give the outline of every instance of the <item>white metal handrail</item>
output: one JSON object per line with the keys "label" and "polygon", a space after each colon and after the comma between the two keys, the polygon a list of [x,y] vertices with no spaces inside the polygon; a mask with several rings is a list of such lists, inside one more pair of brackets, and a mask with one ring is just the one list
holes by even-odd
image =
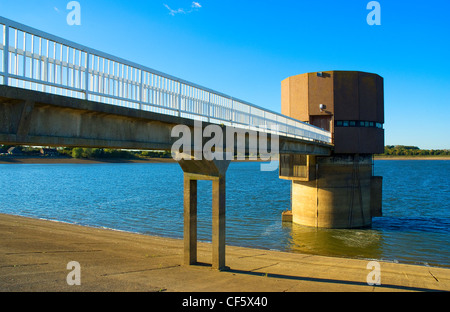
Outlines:
{"label": "white metal handrail", "polygon": [[3,36],[0,45],[0,83],[6,85],[94,101],[148,111],[242,128],[267,132],[301,139],[331,143],[331,133],[323,129],[265,109],[221,93],[134,63],[78,44],[7,19],[0,16],[0,25],[3,29]]}

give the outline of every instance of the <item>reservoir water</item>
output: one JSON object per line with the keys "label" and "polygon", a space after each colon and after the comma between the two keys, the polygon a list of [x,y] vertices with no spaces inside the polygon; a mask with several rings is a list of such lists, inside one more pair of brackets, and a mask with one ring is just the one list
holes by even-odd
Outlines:
{"label": "reservoir water", "polygon": [[[227,172],[227,231],[226,236],[227,244],[248,247],[331,256],[370,259],[435,266],[450,267],[450,161],[440,160],[427,161],[417,160],[376,160],[374,174],[383,176],[383,217],[374,218],[372,229],[334,230],[312,228],[281,222],[281,213],[290,207],[290,182],[278,179],[278,172],[260,172],[260,163],[250,162],[232,162]],[[158,236],[183,238],[183,173],[178,164],[109,164],[54,164],[50,165],[32,164],[14,164],[0,165],[0,213],[25,216],[59,221],[95,227],[106,228]],[[203,241],[211,241],[211,182],[199,180],[198,201],[198,238]]]}

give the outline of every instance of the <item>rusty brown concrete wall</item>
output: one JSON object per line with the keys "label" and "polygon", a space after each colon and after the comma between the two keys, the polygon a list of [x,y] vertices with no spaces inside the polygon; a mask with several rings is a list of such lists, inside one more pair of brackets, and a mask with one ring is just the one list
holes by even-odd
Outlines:
{"label": "rusty brown concrete wall", "polygon": [[356,157],[352,155],[341,155],[332,157],[317,157],[317,179],[307,182],[294,181],[292,185],[292,208],[293,222],[298,224],[315,227],[328,228],[357,228],[370,226],[372,222],[371,207],[371,187],[372,165],[370,156],[362,157]]}
{"label": "rusty brown concrete wall", "polygon": [[309,122],[309,118],[308,103],[309,99],[308,84],[308,75],[298,75],[296,76],[290,77],[282,81],[281,113],[287,116],[289,116],[304,122]]}
{"label": "rusty brown concrete wall", "polygon": [[[333,134],[335,148],[334,152],[338,154],[343,153],[355,154],[360,153],[378,154],[384,152],[384,130],[377,128],[351,127],[334,127],[334,121],[370,121],[376,123],[384,123],[384,83],[383,78],[376,74],[354,71],[327,71],[319,73],[310,73],[289,77],[282,82],[282,112],[289,116],[303,121],[307,121],[317,126],[330,130]],[[324,110],[320,110],[320,104],[327,106]]]}

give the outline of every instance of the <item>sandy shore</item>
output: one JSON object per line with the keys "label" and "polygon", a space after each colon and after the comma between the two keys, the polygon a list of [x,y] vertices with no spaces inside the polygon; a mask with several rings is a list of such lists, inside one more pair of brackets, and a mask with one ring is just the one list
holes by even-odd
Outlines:
{"label": "sandy shore", "polygon": [[[80,226],[63,223],[0,214],[0,291],[7,292],[39,291],[62,292],[70,291],[85,292],[127,292],[132,291],[147,292],[342,292],[427,291],[431,290],[450,291],[450,269],[380,262],[381,286],[371,286],[367,284],[367,277],[373,270],[366,267],[370,261],[329,257],[227,246],[226,263],[231,269],[221,272],[211,269],[211,244],[199,243],[198,250],[199,266],[182,266],[183,252],[183,240],[163,238]],[[67,268],[67,264],[74,260],[80,264],[80,285],[68,286],[67,277],[74,267]]]}

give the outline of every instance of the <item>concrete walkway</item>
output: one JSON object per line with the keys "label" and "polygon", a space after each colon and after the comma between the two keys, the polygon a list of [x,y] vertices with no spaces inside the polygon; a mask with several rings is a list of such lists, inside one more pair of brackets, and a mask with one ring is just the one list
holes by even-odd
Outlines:
{"label": "concrete walkway", "polygon": [[[199,243],[199,251],[198,260],[204,264],[189,267],[181,265],[183,258],[183,242],[179,240],[140,235],[0,214],[0,291],[26,292],[47,291],[55,292],[80,291],[95,292],[99,291],[116,292],[120,291],[155,292],[161,291],[174,292],[331,292],[427,291],[431,290],[450,291],[450,269],[381,262],[381,286],[369,286],[366,281],[371,270],[367,269],[368,261],[307,255],[227,246],[226,263],[231,269],[220,272],[211,269],[211,244]],[[77,261],[81,268],[81,286],[68,286],[66,277],[72,271],[66,267],[70,261]]]}

